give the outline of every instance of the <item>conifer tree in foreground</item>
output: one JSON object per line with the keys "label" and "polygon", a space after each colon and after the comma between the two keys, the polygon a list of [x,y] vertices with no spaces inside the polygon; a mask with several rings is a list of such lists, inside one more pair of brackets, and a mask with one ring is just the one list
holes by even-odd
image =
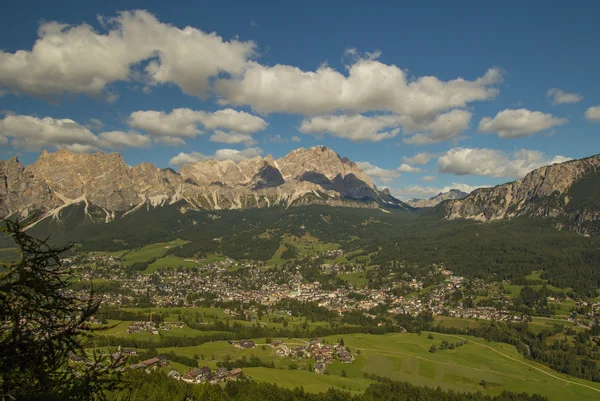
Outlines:
{"label": "conifer tree in foreground", "polygon": [[69,290],[69,283],[73,276],[71,268],[63,265],[60,257],[71,247],[56,247],[49,244],[47,240],[39,240],[25,233],[19,223],[5,221],[1,231],[13,238],[20,252],[20,259],[13,263],[0,261],[0,398],[15,400],[78,400],[103,399],[104,392],[118,387],[124,362],[121,357],[103,356],[95,352],[87,353],[85,347],[92,334],[87,322],[100,307],[100,298],[92,291],[85,297],[79,297]]}

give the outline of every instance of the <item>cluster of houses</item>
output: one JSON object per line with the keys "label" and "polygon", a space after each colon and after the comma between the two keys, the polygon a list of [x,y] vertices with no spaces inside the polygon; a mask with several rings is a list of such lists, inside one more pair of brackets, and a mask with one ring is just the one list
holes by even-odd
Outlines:
{"label": "cluster of houses", "polygon": [[[83,280],[99,278],[120,283],[120,292],[104,294],[103,304],[115,306],[137,305],[136,300],[141,297],[154,306],[192,307],[197,299],[203,299],[197,294],[210,293],[216,295],[215,302],[229,302],[238,301],[246,304],[254,302],[258,304],[272,306],[283,300],[294,299],[301,301],[314,302],[341,315],[356,310],[368,313],[374,308],[386,306],[388,313],[417,315],[422,312],[429,312],[435,315],[446,315],[469,318],[510,321],[523,321],[529,318],[510,311],[512,299],[489,283],[478,280],[470,280],[469,287],[471,293],[483,294],[492,300],[502,301],[504,307],[496,307],[495,311],[480,307],[469,308],[453,299],[452,295],[459,291],[464,291],[465,279],[442,265],[433,265],[428,273],[406,273],[392,272],[382,277],[381,285],[377,288],[349,284],[335,289],[326,289],[318,282],[306,282],[297,266],[278,269],[263,269],[264,261],[236,262],[230,259],[197,266],[196,272],[189,269],[165,269],[150,275],[137,273],[127,275],[119,265],[120,259],[111,256],[92,255],[68,259],[71,264],[79,266],[78,273]],[[156,327],[152,323],[136,322],[130,326],[128,333],[148,332],[154,334],[177,327],[183,327],[183,323],[177,321]],[[319,265],[321,270],[341,274],[363,269],[364,265],[356,264],[331,263]],[[588,313],[571,316],[569,320],[592,326],[598,319],[600,305],[596,304]],[[230,315],[252,321],[258,319],[258,314],[250,310],[227,311]],[[330,250],[319,254],[331,259],[343,255],[342,250]],[[230,269],[234,266],[243,267],[247,274],[239,277]],[[209,275],[198,274],[198,269],[211,271]],[[405,290],[406,296],[398,296],[398,288]]]}
{"label": "cluster of houses", "polygon": [[342,363],[352,363],[356,357],[343,345],[338,343],[332,345],[322,343],[319,338],[313,338],[306,344],[296,346],[292,347],[280,341],[274,341],[270,344],[276,351],[277,356],[284,357],[289,357],[314,359],[315,363],[314,367],[314,371],[319,374],[324,372],[327,364],[332,363],[336,357]]}
{"label": "cluster of houses", "polygon": [[146,360],[142,361],[136,364],[132,364],[131,367],[133,369],[156,369],[160,367],[168,365],[167,364],[167,358],[163,356],[158,356],[160,357],[156,357]]}
{"label": "cluster of houses", "polygon": [[168,374],[169,377],[189,383],[209,383],[214,384],[231,380],[236,380],[243,376],[243,370],[240,368],[235,368],[231,370],[221,367],[214,371],[205,365],[204,367],[192,369],[183,376],[175,370],[171,370]]}
{"label": "cluster of houses", "polygon": [[[182,376],[177,370],[172,370],[168,373],[168,377],[190,383],[209,383],[214,384],[230,380],[235,380],[239,378],[244,374],[241,368],[235,368],[231,370],[221,367],[214,371],[205,366],[200,368],[194,368]],[[150,359],[139,362],[130,366],[131,369],[155,370],[161,367],[166,366],[168,362],[166,357],[162,356],[158,356]]]}
{"label": "cluster of houses", "polygon": [[244,349],[256,348],[256,343],[252,340],[241,340],[239,341],[229,341],[228,343],[232,345],[237,348]]}
{"label": "cluster of houses", "polygon": [[129,325],[127,332],[128,334],[139,333],[147,333],[158,334],[158,330],[155,325],[153,321],[134,321]]}

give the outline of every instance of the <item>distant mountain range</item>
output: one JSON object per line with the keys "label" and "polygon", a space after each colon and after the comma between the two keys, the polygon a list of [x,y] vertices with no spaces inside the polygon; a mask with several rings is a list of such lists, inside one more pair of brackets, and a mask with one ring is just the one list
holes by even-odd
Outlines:
{"label": "distant mountain range", "polygon": [[130,168],[118,153],[77,154],[62,150],[53,153],[43,152],[37,161],[25,167],[15,158],[0,162],[0,217],[30,217],[30,225],[45,219],[59,221],[75,207],[82,209],[85,222],[107,223],[142,209],[153,210],[168,206],[177,207],[181,214],[193,210],[224,210],[315,205],[412,211],[416,208],[433,207],[433,213],[443,219],[452,220],[461,218],[482,221],[495,221],[520,216],[554,218],[558,229],[567,229],[586,235],[600,235],[600,155],[539,168],[518,180],[491,188],[478,189],[469,194],[454,189],[427,200],[412,200],[405,203],[393,197],[388,190],[379,191],[369,176],[354,163],[323,146],[300,148],[279,159],[257,157],[239,162],[208,160],[184,165],[177,171],[158,168],[148,162]]}
{"label": "distant mountain range", "polygon": [[35,163],[25,167],[15,158],[0,162],[0,215],[26,217],[35,215],[37,220],[48,218],[60,219],[61,211],[71,205],[84,204],[86,216],[94,222],[107,222],[142,208],[156,208],[176,204],[181,205],[181,210],[218,210],[260,208],[275,206],[285,207],[314,204],[340,206],[378,208],[382,207],[408,210],[412,208],[389,194],[389,191],[379,191],[370,178],[354,163],[324,146],[308,148],[297,149],[280,159],[256,157],[236,163],[230,160],[217,161],[212,159],[182,166],[178,172],[171,169],[161,169],[147,162],[130,168],[118,153],[78,154],[63,150],[53,153],[43,152]]}
{"label": "distant mountain range", "polygon": [[444,201],[435,208],[445,219],[455,219],[462,218],[483,221],[495,221],[519,216],[553,218],[557,219],[557,228],[575,231],[585,235],[600,235],[600,155],[538,168],[521,179],[494,187],[477,189],[464,199]]}
{"label": "distant mountain range", "polygon": [[435,196],[428,199],[420,199],[414,198],[407,201],[405,203],[415,208],[420,208],[433,207],[437,205],[443,201],[450,199],[462,199],[470,195],[457,189],[452,189],[446,192],[442,192]]}

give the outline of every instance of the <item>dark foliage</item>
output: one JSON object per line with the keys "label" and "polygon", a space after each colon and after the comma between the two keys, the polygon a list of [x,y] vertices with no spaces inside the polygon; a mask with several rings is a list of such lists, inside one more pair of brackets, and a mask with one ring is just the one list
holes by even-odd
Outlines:
{"label": "dark foliage", "polygon": [[[6,221],[3,229],[16,243],[20,252],[20,259],[14,263],[3,263],[3,270],[0,274],[0,380],[0,396],[20,400],[85,400],[102,398],[103,390],[113,388],[118,385],[119,374],[116,369],[123,363],[120,359],[105,359],[94,353],[91,358],[86,353],[84,347],[90,331],[85,322],[98,310],[99,300],[92,293],[84,299],[69,295],[67,288],[73,273],[61,264],[60,255],[66,251],[68,247],[53,247],[43,240],[38,240],[23,232],[17,223]],[[70,359],[81,363],[71,363]]]}

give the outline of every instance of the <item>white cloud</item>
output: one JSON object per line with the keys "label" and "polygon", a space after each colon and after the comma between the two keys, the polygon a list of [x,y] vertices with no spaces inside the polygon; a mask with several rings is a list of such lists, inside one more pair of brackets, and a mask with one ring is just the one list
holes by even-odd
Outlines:
{"label": "white cloud", "polygon": [[214,157],[217,160],[232,160],[236,162],[256,157],[262,155],[262,149],[255,147],[244,149],[243,150],[227,149],[221,149],[216,151]]}
{"label": "white cloud", "polygon": [[413,131],[421,130],[426,132],[422,133],[418,133],[410,137],[403,139],[403,143],[418,145],[431,144],[454,139],[459,137],[463,132],[469,128],[472,115],[469,111],[456,109],[447,113],[441,114],[437,116],[430,122],[418,124],[414,123],[405,124],[404,128]]}
{"label": "white cloud", "polygon": [[567,123],[568,119],[555,117],[551,114],[547,114],[537,111],[531,111],[527,109],[519,109],[515,110],[507,109],[498,113],[494,118],[484,117],[479,124],[479,131],[483,133],[497,133],[500,138],[519,138],[532,135],[536,133],[553,127],[562,125]]}
{"label": "white cloud", "polygon": [[159,144],[163,144],[169,146],[184,146],[187,144],[186,143],[183,139],[175,137],[163,136],[159,136],[161,137],[154,137],[154,142]]}
{"label": "white cloud", "polygon": [[91,130],[96,131],[98,131],[102,129],[104,125],[102,121],[98,119],[94,118],[91,118],[85,126]]}
{"label": "white cloud", "polygon": [[436,157],[436,155],[431,153],[425,152],[421,152],[423,153],[419,153],[412,157],[408,157],[404,156],[402,160],[406,163],[411,164],[423,165],[428,163],[431,160]]}
{"label": "white cloud", "polygon": [[368,162],[356,162],[357,166],[368,175],[373,179],[380,182],[388,182],[401,176],[400,172],[397,170],[383,169]]}
{"label": "white cloud", "polygon": [[320,135],[327,133],[337,137],[348,139],[353,142],[366,141],[376,142],[395,137],[399,132],[401,126],[407,134],[418,130],[424,131],[404,140],[405,143],[419,144],[428,143],[433,143],[452,139],[457,137],[468,128],[471,117],[471,112],[456,109],[449,112],[436,116],[430,121],[422,121],[418,123],[409,117],[387,114],[383,115],[367,116],[358,114],[348,115],[339,114],[313,117],[304,119],[299,127],[300,132]]}
{"label": "white cloud", "polygon": [[128,123],[131,127],[142,130],[153,136],[164,136],[184,138],[193,138],[203,132],[197,127],[200,122],[198,113],[203,114],[203,112],[199,112],[184,108],[175,109],[168,113],[160,111],[136,111],[130,114]]}
{"label": "white cloud", "polygon": [[218,149],[213,156],[206,156],[202,153],[196,152],[187,153],[181,152],[170,160],[168,164],[175,166],[180,166],[184,164],[199,162],[208,159],[214,159],[219,161],[226,160],[231,160],[237,163],[237,162],[262,155],[262,149],[255,147],[241,150],[229,149]]}
{"label": "white cloud", "polygon": [[180,152],[180,153],[169,160],[168,165],[179,166],[186,164],[190,164],[203,161],[207,159],[207,157],[201,153],[197,152],[193,152],[189,153]]}
{"label": "white cloud", "polygon": [[401,116],[409,117],[415,121],[431,119],[441,111],[468,106],[469,102],[493,99],[499,91],[492,86],[501,81],[501,72],[496,69],[491,69],[478,79],[471,81],[460,78],[449,81],[442,81],[431,75],[412,80],[407,77],[406,72],[394,65],[387,65],[368,57],[356,60],[352,65],[347,66],[348,77],[324,64],[315,71],[303,71],[296,67],[286,65],[264,66],[251,61],[240,78],[216,80],[215,91],[221,96],[220,104],[249,105],[254,109],[264,113],[279,112],[302,114],[306,116],[344,111],[352,113],[361,113],[371,111],[389,111]]}
{"label": "white cloud", "polygon": [[292,136],[291,139],[292,142],[300,142],[301,140],[301,138],[297,136]]}
{"label": "white cloud", "polygon": [[276,136],[271,136],[264,141],[267,142],[267,141],[272,143],[283,144],[288,142],[286,138],[283,137],[279,134],[274,135]]}
{"label": "white cloud", "polygon": [[434,176],[424,176],[420,179],[423,181],[427,182],[436,181],[436,177]]}
{"label": "white cloud", "polygon": [[151,139],[136,132],[123,132],[119,131],[103,132],[96,136],[87,128],[70,119],[56,119],[49,117],[40,118],[20,115],[6,115],[0,122],[0,136],[12,138],[11,144],[16,148],[31,151],[36,151],[46,147],[62,148],[77,152],[86,152],[93,151],[99,148],[120,149],[127,147],[147,147],[152,145]]}
{"label": "white cloud", "polygon": [[320,134],[328,133],[336,137],[348,139],[353,142],[369,141],[373,142],[377,142],[395,137],[399,132],[399,128],[383,131],[385,128],[389,128],[400,125],[397,116],[384,115],[372,117],[360,115],[329,115],[327,116],[320,116],[303,120],[299,129],[301,133]]}
{"label": "white cloud", "polygon": [[471,149],[469,148],[455,148],[448,151],[438,159],[438,171],[446,173],[452,173],[456,175],[465,175],[469,174],[496,177],[503,177],[520,178],[535,169],[543,166],[570,160],[563,156],[557,156],[550,160],[544,153],[538,151],[522,149],[509,154],[498,150],[482,148]]}
{"label": "white cloud", "polygon": [[122,149],[127,147],[144,148],[150,147],[152,144],[151,138],[134,131],[129,132],[115,131],[103,132],[99,134],[100,142],[100,147],[107,147],[113,149]]}
{"label": "white cloud", "polygon": [[420,169],[420,168],[415,167],[408,165],[410,164],[402,163],[397,170],[400,172],[407,172],[414,173],[422,171]]}
{"label": "white cloud", "polygon": [[98,138],[88,129],[82,126],[70,119],[54,119],[50,117],[45,117],[41,119],[36,117],[17,115],[6,115],[0,122],[0,134],[7,137],[15,138],[15,143],[19,148],[32,149],[37,149],[49,145],[60,146],[77,144],[80,145],[97,146],[98,142]]}
{"label": "white cloud", "polygon": [[242,133],[248,134],[263,130],[268,126],[267,122],[261,118],[248,113],[227,108],[228,109],[219,110],[213,113],[204,114],[200,120],[204,127],[209,130],[218,128],[232,130]]}
{"label": "white cloud", "polygon": [[266,121],[261,118],[242,111],[238,111],[231,109],[223,109],[212,113],[201,111],[196,111],[186,108],[179,108],[167,113],[160,111],[138,111],[131,113],[128,123],[132,127],[146,131],[149,134],[155,136],[165,136],[185,138],[192,138],[203,133],[197,126],[201,124],[208,130],[213,130],[218,128],[230,130],[245,134],[253,133],[265,129],[268,125]]}
{"label": "white cloud", "polygon": [[463,192],[469,193],[478,188],[487,187],[487,185],[479,186],[473,186],[461,183],[453,182],[452,184],[444,187],[435,187],[427,186],[423,187],[418,185],[407,186],[402,188],[394,188],[390,189],[391,194],[400,199],[410,199],[414,198],[421,199],[427,199],[442,193],[448,192],[452,189],[457,189]]}
{"label": "white cloud", "polygon": [[[186,93],[197,96],[205,96],[210,88],[209,78],[217,76],[221,73],[241,74],[249,58],[254,55],[255,43],[235,40],[225,41],[214,33],[209,34],[191,27],[179,28],[160,22],[148,11],[120,12],[116,18],[98,18],[106,32],[101,34],[86,24],[71,26],[54,22],[42,23],[37,33],[39,37],[30,51],[20,50],[14,53],[0,52],[0,86],[7,90],[39,97],[48,97],[65,93],[84,94],[94,96],[103,95],[110,99],[115,97],[108,86],[113,82],[138,79],[149,85],[175,83]],[[133,67],[146,60],[151,60],[143,71],[134,71]]]}
{"label": "white cloud", "polygon": [[220,130],[215,130],[214,134],[210,137],[210,141],[231,144],[239,144],[241,143],[250,146],[256,144],[256,142],[252,136],[248,134],[244,134],[233,132],[227,132]]}
{"label": "white cloud", "polygon": [[409,165],[404,163],[395,169],[384,169],[377,166],[369,162],[356,162],[357,166],[368,175],[373,179],[381,183],[386,183],[392,181],[393,179],[400,178],[402,174],[406,172],[411,173],[420,172],[420,169]]}
{"label": "white cloud", "polygon": [[557,88],[552,88],[547,91],[547,97],[551,98],[554,105],[569,103],[576,103],[580,102],[583,98],[581,95],[573,93],[567,93]]}
{"label": "white cloud", "polygon": [[585,115],[586,119],[591,122],[600,122],[600,105],[596,106],[590,107],[586,110]]}

